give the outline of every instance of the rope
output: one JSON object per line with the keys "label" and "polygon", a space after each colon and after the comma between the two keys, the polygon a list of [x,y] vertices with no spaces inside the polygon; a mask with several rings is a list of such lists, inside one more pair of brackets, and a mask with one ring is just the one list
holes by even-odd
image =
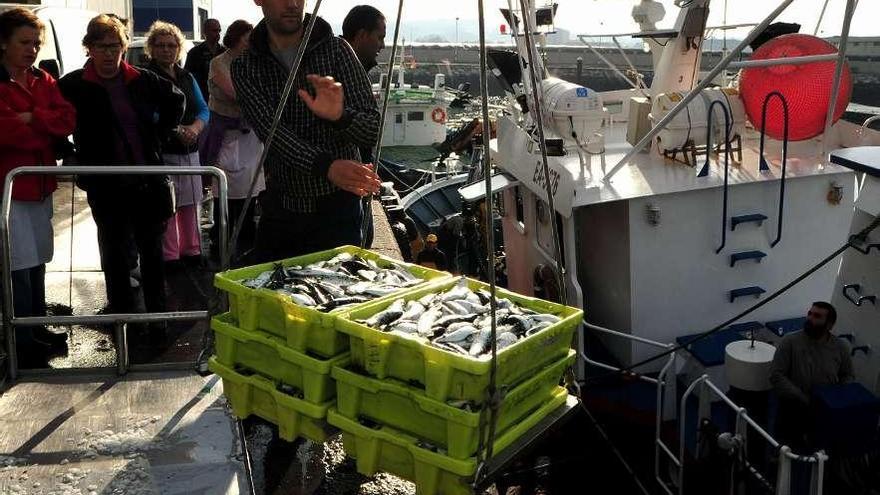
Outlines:
{"label": "rope", "polygon": [[766,298],[735,316],[684,343],[677,345],[648,358],[614,372],[597,376],[584,382],[586,384],[621,375],[639,375],[633,371],[637,368],[661,359],[673,353],[680,351],[697,342],[705,339],[726,328],[730,325],[774,300],[832,261],[849,248],[857,249],[856,243],[863,243],[871,232],[880,226],[880,214],[871,223],[857,234],[853,235],[844,245],[837,249],[825,258],[802,274]]}
{"label": "rope", "polygon": [[496,314],[497,310],[494,238],[494,200],[491,181],[492,177],[490,150],[491,129],[488,102],[488,68],[485,30],[485,10],[483,0],[478,1],[480,60],[480,87],[483,124],[482,137],[483,145],[482,162],[486,192],[485,203],[485,224],[487,271],[491,295],[490,302],[490,331],[491,353],[489,384],[487,388],[487,400],[481,412],[480,435],[480,443],[482,444],[484,422],[482,420],[486,415],[488,408],[488,433],[484,452],[479,453],[482,471],[485,461],[492,458],[499,405],[501,398],[496,388],[497,374],[497,329]]}

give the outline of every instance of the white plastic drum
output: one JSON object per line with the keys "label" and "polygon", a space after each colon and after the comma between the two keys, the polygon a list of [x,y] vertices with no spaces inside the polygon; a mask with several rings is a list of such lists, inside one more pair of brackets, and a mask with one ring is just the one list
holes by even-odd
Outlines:
{"label": "white plastic drum", "polygon": [[742,390],[759,392],[768,390],[772,387],[769,380],[770,369],[776,348],[772,344],[756,341],[753,346],[752,340],[742,340],[728,344],[725,350],[725,368],[729,385]]}
{"label": "white plastic drum", "polygon": [[543,99],[546,109],[544,116],[545,125],[551,128],[556,135],[567,141],[573,140],[573,131],[581,143],[591,140],[593,134],[599,131],[606,116],[600,94],[582,86],[556,78],[549,78],[542,81]]}
{"label": "white plastic drum", "polygon": [[[658,135],[660,148],[664,150],[680,150],[690,142],[698,146],[707,145],[708,115],[709,107],[717,100],[721,104],[713,106],[713,145],[723,142],[725,135],[725,126],[724,111],[718,107],[724,105],[730,116],[730,137],[732,141],[737,135],[742,135],[746,120],[744,105],[737,90],[732,88],[716,89],[704,89],[700,96],[691,101],[686,108],[677,114],[674,118]],[[672,92],[661,94],[654,98],[650,118],[655,125],[669,113],[684,97],[684,93]]]}

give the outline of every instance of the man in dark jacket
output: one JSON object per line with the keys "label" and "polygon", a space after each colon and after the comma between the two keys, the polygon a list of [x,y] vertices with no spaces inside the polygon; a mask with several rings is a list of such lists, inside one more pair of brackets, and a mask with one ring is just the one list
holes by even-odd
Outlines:
{"label": "man in dark jacket", "polygon": [[[378,137],[379,115],[367,76],[348,44],[333,35],[331,27],[318,17],[293,86],[299,91],[290,97],[284,110],[266,159],[266,190],[261,200],[262,212],[257,230],[254,252],[255,262],[279,259],[347,244],[359,244],[361,240],[362,211],[359,198],[378,191],[380,182],[373,168],[363,163],[358,148],[372,146]],[[285,0],[263,0],[255,2],[262,7],[264,17],[251,34],[249,49],[232,63],[232,78],[243,115],[253,126],[261,140],[266,141],[287,79],[303,37],[305,23],[311,22],[310,16],[303,19],[302,6]]]}
{"label": "man in dark jacket", "polygon": [[[184,95],[169,83],[150,71],[129,66],[122,58],[128,44],[127,32],[121,23],[106,15],[101,15],[90,21],[83,44],[90,54],[85,68],[69,73],[58,82],[63,96],[78,110],[74,138],[77,162],[82,165],[162,165],[161,143],[175,131],[184,110]],[[123,175],[80,177],[77,184],[86,191],[96,225],[110,311],[116,313],[138,312],[138,306],[129,280],[130,244],[136,244],[142,268],[142,284],[146,309],[150,312],[165,312],[164,273],[161,242],[169,212],[167,178],[163,176],[144,176]]]}
{"label": "man in dark jacket", "polygon": [[778,345],[772,362],[770,379],[779,399],[776,425],[778,438],[787,445],[795,449],[803,449],[809,445],[809,415],[814,387],[849,383],[854,379],[853,365],[849,345],[831,332],[837,317],[836,309],[826,301],[813,302],[808,311],[803,330],[786,335]]}
{"label": "man in dark jacket", "polygon": [[209,94],[209,87],[208,82],[209,76],[210,62],[217,56],[225,52],[226,48],[220,43],[221,25],[217,19],[207,19],[202,26],[202,30],[203,42],[193,48],[188,52],[184,68],[193,74],[206,101],[208,100]]}
{"label": "man in dark jacket", "polygon": [[[368,5],[357,5],[351,9],[344,20],[342,25],[343,33],[342,37],[350,44],[360,62],[367,73],[378,65],[377,56],[385,47],[384,39],[386,35],[386,20],[383,14],[376,8]],[[364,246],[369,247],[373,244],[374,228],[372,216],[365,218],[364,241]],[[361,158],[364,163],[374,163],[374,142],[372,146],[360,148]],[[374,166],[379,167],[379,163]]]}

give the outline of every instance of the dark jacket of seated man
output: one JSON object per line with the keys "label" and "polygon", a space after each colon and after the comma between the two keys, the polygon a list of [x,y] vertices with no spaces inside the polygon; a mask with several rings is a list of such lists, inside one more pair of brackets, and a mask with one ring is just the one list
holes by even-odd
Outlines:
{"label": "dark jacket of seated man", "polygon": [[809,427],[809,408],[813,389],[818,386],[848,383],[855,379],[849,345],[830,332],[836,320],[836,311],[829,303],[817,302],[809,310],[803,330],[785,336],[777,347],[771,369],[770,380],[779,398],[779,412],[777,416],[776,431],[782,442],[794,447],[804,447],[806,443],[805,436]]}

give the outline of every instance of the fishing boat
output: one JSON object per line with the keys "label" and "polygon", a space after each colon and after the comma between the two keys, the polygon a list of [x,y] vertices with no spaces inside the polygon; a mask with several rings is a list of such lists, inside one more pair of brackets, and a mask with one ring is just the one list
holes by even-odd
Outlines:
{"label": "fishing boat", "polygon": [[[587,319],[579,343],[578,377],[586,385],[598,376],[635,374],[656,385],[655,478],[665,493],[683,493],[685,477],[700,449],[693,444],[694,426],[713,417],[713,408],[747,416],[727,395],[729,388],[768,391],[767,368],[780,337],[800,329],[811,301],[832,301],[840,312],[838,336],[852,342],[857,380],[868,396],[880,393],[880,358],[868,351],[878,345],[877,310],[870,302],[880,282],[875,248],[880,233],[863,231],[878,214],[876,201],[880,132],[839,119],[848,104],[851,84],[846,59],[846,32],[836,47],[818,38],[794,33],[767,41],[748,58],[741,54],[791,2],[784,1],[709,72],[700,75],[699,64],[711,1],[676,2],[677,17],[672,30],[655,28],[666,12],[661,3],[647,0],[633,7],[633,17],[642,30],[631,35],[644,40],[654,57],[653,81],[635,76],[632,89],[601,93],[551,76],[541,61],[539,36],[521,35],[553,22],[513,7],[505,12],[516,43],[516,52],[493,51],[493,66],[508,94],[508,108],[498,116],[498,137],[493,150],[494,166],[515,179],[498,182],[510,289],[525,294],[558,294],[560,300],[583,308]],[[822,452],[800,458],[779,447],[766,424],[749,420],[732,430],[723,421],[717,429],[771,445],[786,471],[768,474],[745,462],[740,466],[777,493],[789,493],[790,463],[809,465],[816,476],[827,459]],[[737,72],[736,85],[720,85],[724,71]],[[684,406],[697,395],[702,408],[696,412]],[[675,425],[675,442],[663,433],[666,424]],[[848,1],[844,18],[850,19],[856,5]]]}

